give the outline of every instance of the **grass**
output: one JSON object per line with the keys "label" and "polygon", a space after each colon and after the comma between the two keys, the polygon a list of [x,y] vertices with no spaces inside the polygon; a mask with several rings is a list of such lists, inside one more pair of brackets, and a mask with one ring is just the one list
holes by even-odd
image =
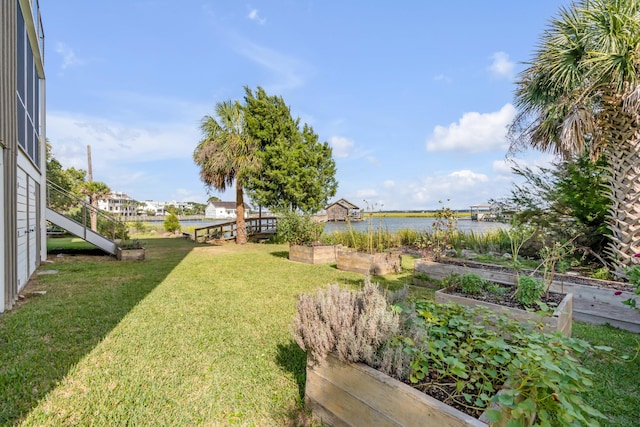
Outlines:
{"label": "grass", "polygon": [[[47,294],[30,296],[27,303],[0,317],[0,424],[33,426],[54,425],[299,425],[306,423],[302,400],[305,377],[305,355],[291,340],[290,326],[296,307],[296,296],[332,282],[353,287],[362,285],[362,275],[337,270],[334,265],[310,265],[288,262],[286,245],[196,245],[184,239],[147,238],[147,259],[143,262],[118,262],[106,256],[66,256],[41,268],[58,270],[59,274],[39,275],[29,290],[44,290]],[[584,361],[596,372],[594,393],[587,397],[593,405],[608,415],[612,426],[636,426],[640,404],[637,387],[640,374],[638,361],[628,362],[615,356],[631,354],[639,336],[609,327],[575,324],[575,335],[595,343],[603,342],[616,348],[609,359]],[[411,280],[413,258],[404,256],[402,274],[376,279],[384,286],[397,289]],[[432,295],[430,290],[412,288],[413,293]]]}
{"label": "grass", "polygon": [[62,237],[58,237],[54,238],[47,238],[47,252],[73,252],[94,251],[96,247],[80,238]]}
{"label": "grass", "polygon": [[[118,262],[107,256],[67,256],[43,267],[58,270],[59,274],[39,276],[28,288],[46,291],[0,319],[0,424],[10,425],[20,420],[22,425],[120,425],[210,425],[215,424],[282,425],[298,415],[304,384],[305,355],[291,340],[289,328],[295,309],[297,295],[330,283],[359,287],[363,276],[336,270],[333,266],[311,266],[289,262],[285,245],[199,246],[182,239],[151,239],[147,240],[147,260],[143,262]],[[405,265],[408,269],[401,274],[384,278],[383,283],[394,288],[400,288],[411,277],[411,259],[406,256]]]}

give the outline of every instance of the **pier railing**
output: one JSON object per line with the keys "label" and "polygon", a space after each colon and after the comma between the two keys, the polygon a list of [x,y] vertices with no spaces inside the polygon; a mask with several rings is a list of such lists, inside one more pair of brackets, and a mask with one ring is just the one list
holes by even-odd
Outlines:
{"label": "pier railing", "polygon": [[[237,233],[236,220],[233,221],[202,227],[195,228],[193,239],[196,242],[203,242],[216,239],[219,240],[232,240],[236,238]],[[262,217],[258,218],[248,218],[244,221],[248,237],[268,237],[275,234],[277,227],[277,217]]]}

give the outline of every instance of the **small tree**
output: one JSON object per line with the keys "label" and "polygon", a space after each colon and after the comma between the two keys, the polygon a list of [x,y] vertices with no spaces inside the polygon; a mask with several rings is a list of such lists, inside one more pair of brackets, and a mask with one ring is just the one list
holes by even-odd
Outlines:
{"label": "small tree", "polygon": [[174,214],[169,214],[165,220],[164,221],[164,227],[167,232],[173,233],[176,231],[180,230],[180,225],[178,217]]}

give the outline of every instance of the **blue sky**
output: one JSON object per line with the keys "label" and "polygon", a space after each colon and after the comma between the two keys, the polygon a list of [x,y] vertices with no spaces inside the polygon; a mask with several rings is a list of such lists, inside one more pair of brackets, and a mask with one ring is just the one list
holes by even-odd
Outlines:
{"label": "blue sky", "polygon": [[[506,127],[514,115],[513,98],[515,76],[530,58],[547,23],[568,1],[553,0],[525,1],[344,1],[130,0],[91,1],[81,0],[40,0],[46,38],[47,132],[55,156],[66,167],[87,168],[86,145],[91,144],[94,180],[106,182],[113,191],[123,191],[138,200],[205,201],[209,195],[191,158],[200,137],[199,120],[213,112],[216,102],[243,98],[244,86],[265,88],[268,94],[282,96],[294,115],[312,126],[322,141],[332,144],[339,186],[335,199],[343,197],[364,208],[366,203],[379,209],[436,209],[440,200],[457,209],[507,195],[514,179],[506,162]],[[518,161],[530,165],[548,164],[550,155],[531,151],[520,155]],[[233,201],[234,192],[210,194]]]}

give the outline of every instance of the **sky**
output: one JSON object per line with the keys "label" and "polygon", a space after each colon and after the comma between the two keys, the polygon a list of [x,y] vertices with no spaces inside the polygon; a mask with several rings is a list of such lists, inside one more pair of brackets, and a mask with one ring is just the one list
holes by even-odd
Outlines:
{"label": "sky", "polygon": [[329,202],[342,198],[370,210],[432,210],[444,205],[459,210],[508,195],[514,182],[510,161],[529,166],[547,165],[553,160],[550,154],[530,151],[507,160],[507,127],[516,114],[513,97],[516,78],[530,60],[547,24],[569,0],[520,1],[504,0],[395,1],[279,0],[264,1],[220,0],[40,0],[45,36],[47,134],[55,157],[66,167],[87,168],[87,145],[91,146],[93,178],[137,200],[205,202],[211,195],[230,201],[235,199],[234,191],[209,191],[201,181],[191,155],[202,136],[198,124],[220,101],[243,100],[245,88],[263,87],[269,95],[281,95],[293,114],[332,146],[337,168],[338,191]]}

